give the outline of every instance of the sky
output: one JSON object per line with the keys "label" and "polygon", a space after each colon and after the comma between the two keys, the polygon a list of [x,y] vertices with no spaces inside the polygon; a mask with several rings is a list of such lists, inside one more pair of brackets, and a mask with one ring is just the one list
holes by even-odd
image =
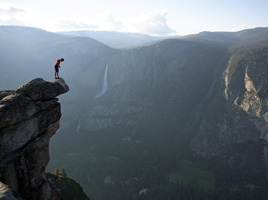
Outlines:
{"label": "sky", "polygon": [[14,25],[34,27],[53,32],[80,30],[111,31],[130,32],[141,33],[151,35],[185,35],[198,33],[204,31],[237,31],[250,28],[261,27],[268,27],[268,0],[73,0],[71,1],[65,0],[0,0],[0,25]]}

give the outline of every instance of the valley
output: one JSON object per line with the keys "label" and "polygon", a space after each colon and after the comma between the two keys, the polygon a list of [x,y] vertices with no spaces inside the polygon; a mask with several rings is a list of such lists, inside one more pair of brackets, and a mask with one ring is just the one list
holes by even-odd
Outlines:
{"label": "valley", "polygon": [[78,37],[52,33],[33,28],[0,27],[0,41],[6,45],[1,47],[0,86],[5,89],[13,89],[23,81],[39,76],[48,80],[53,78],[53,63],[59,57],[64,57],[65,61],[59,73],[70,87],[70,91],[60,97],[62,109],[61,127],[50,143],[50,162],[46,170],[52,172],[56,167],[64,168],[69,176],[79,182],[89,197],[94,200],[111,199],[127,199],[134,200],[157,199],[161,200],[172,199],[244,199],[266,199],[268,163],[267,148],[267,118],[268,28],[251,29],[239,32],[206,32],[176,39],[166,39],[144,46],[127,49],[114,49],[87,37]]}

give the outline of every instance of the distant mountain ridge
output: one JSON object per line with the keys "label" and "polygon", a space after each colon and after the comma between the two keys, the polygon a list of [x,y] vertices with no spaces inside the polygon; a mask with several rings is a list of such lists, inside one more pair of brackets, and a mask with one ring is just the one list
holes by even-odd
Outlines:
{"label": "distant mountain ridge", "polygon": [[179,38],[179,36],[150,36],[145,34],[135,33],[120,32],[110,31],[84,31],[82,30],[80,31],[58,32],[61,34],[73,36],[85,37],[89,37],[94,39],[113,48],[117,48],[121,49],[132,48],[144,45],[148,45],[154,42],[170,38]]}
{"label": "distant mountain ridge", "polygon": [[185,38],[196,39],[200,39],[217,42],[221,42],[234,46],[238,45],[239,47],[244,46],[250,46],[254,45],[267,44],[268,36],[268,28],[262,27],[259,28],[249,29],[236,32],[209,32],[207,31],[192,35],[185,36]]}

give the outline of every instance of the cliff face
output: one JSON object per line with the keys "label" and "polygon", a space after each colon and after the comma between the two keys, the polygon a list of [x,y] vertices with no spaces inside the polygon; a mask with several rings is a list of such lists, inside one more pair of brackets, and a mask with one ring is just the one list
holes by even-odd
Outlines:
{"label": "cliff face", "polygon": [[10,199],[12,194],[14,199],[38,199],[42,200],[49,199],[60,199],[56,191],[50,185],[45,175],[45,169],[49,161],[49,143],[50,137],[54,135],[59,127],[59,121],[61,116],[60,105],[55,97],[70,90],[62,78],[60,79],[47,82],[39,78],[31,81],[20,87],[15,91],[0,91],[0,180],[1,186],[0,195],[1,199]]}
{"label": "cliff face", "polygon": [[[129,50],[122,53],[104,63],[102,69],[102,74],[99,91],[106,91],[97,99],[93,96],[86,104],[77,119],[77,132],[84,131],[83,138],[89,132],[96,132],[111,128],[120,130],[125,125],[135,130],[142,130],[143,126],[152,127],[160,126],[165,127],[165,134],[174,127],[174,138],[185,138],[194,154],[207,158],[219,158],[220,162],[233,167],[232,160],[236,160],[241,171],[251,170],[256,171],[260,174],[267,173],[267,145],[268,132],[267,95],[268,82],[266,77],[268,76],[267,65],[267,45],[248,45],[243,48],[237,45],[234,49],[215,43],[169,40],[151,46]],[[157,132],[153,131],[146,131],[147,135]],[[133,133],[127,133],[132,137],[136,137]],[[95,80],[90,78],[87,82],[92,82]]]}
{"label": "cliff face", "polygon": [[[177,113],[190,113],[199,100],[204,97],[213,81],[213,75],[215,68],[219,68],[226,63],[228,56],[227,48],[225,46],[203,42],[198,42],[174,40],[168,40],[147,47],[143,47],[129,50],[108,59],[102,66],[98,68],[100,77],[98,92],[89,98],[84,97],[89,100],[78,105],[82,107],[78,114],[77,127],[91,131],[98,131],[115,126],[136,125],[146,119],[154,119],[158,116],[169,118],[173,118],[180,123],[186,116]],[[91,71],[83,74],[80,80],[86,80],[85,85],[92,86],[96,82],[94,78],[88,77],[95,73]],[[92,92],[85,88],[84,91]],[[76,109],[72,114],[80,109]],[[101,91],[104,91],[101,96]],[[165,108],[159,109],[164,106]]]}
{"label": "cliff face", "polygon": [[[243,171],[253,171],[267,176],[268,168],[267,148],[268,134],[268,96],[267,90],[268,82],[267,78],[268,74],[267,65],[268,61],[267,56],[268,48],[266,44],[258,47],[250,47],[238,50],[233,53],[217,87],[211,89],[215,95],[207,95],[205,103],[203,101],[201,104],[204,110],[202,118],[196,117],[196,134],[191,145],[192,150],[197,154],[206,157],[219,157],[232,167],[237,167]],[[239,164],[234,166],[234,159]]]}

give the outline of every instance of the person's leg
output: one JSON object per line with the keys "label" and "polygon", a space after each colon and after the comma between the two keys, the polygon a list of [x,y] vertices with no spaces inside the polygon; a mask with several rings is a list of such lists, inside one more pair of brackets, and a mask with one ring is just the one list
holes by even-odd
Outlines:
{"label": "person's leg", "polygon": [[59,78],[58,72],[59,70],[59,68],[55,66],[55,79]]}
{"label": "person's leg", "polygon": [[57,78],[59,78],[59,66],[57,69]]}

